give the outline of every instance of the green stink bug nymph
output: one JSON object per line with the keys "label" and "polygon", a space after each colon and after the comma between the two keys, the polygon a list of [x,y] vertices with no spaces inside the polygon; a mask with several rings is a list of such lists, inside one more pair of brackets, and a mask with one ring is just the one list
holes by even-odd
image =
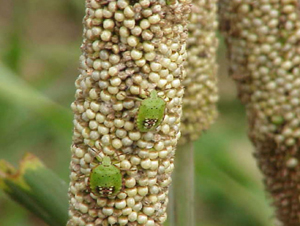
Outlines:
{"label": "green stink bug nymph", "polygon": [[95,166],[92,170],[89,179],[89,185],[92,193],[101,197],[106,197],[113,196],[117,195],[120,191],[122,187],[122,175],[119,168],[111,163],[110,157],[104,156],[100,165]]}
{"label": "green stink bug nymph", "polygon": [[138,129],[142,132],[147,132],[153,130],[159,126],[163,119],[166,105],[165,101],[162,98],[158,97],[156,89],[150,92],[150,97],[143,100],[142,101],[138,110],[138,112],[136,118],[136,124]]}

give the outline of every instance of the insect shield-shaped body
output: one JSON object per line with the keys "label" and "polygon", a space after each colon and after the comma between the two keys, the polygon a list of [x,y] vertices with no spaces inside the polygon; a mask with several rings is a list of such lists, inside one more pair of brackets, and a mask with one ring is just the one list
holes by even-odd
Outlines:
{"label": "insect shield-shaped body", "polygon": [[152,90],[154,91],[151,91],[150,95],[151,96],[146,99],[142,100],[137,114],[136,119],[137,128],[142,132],[147,132],[153,130],[159,126],[163,119],[166,105],[165,101],[162,98],[158,97],[156,90]]}
{"label": "insect shield-shaped body", "polygon": [[119,168],[112,164],[110,158],[106,156],[104,156],[101,164],[93,168],[91,173],[90,175],[89,182],[90,188],[92,193],[101,197],[106,197],[113,196],[117,195],[120,191],[122,187],[122,175]]}

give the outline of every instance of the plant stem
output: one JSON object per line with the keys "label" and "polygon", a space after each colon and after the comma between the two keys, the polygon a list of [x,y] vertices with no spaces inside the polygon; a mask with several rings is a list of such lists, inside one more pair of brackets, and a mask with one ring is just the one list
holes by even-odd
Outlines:
{"label": "plant stem", "polygon": [[195,225],[194,206],[194,147],[192,142],[188,142],[183,145],[178,146],[175,158],[175,164],[176,166],[174,170],[173,177],[173,192],[174,212],[173,210],[174,216],[174,222],[170,225],[179,226],[184,225],[193,226]]}
{"label": "plant stem", "polygon": [[68,202],[67,191],[68,189],[67,184],[49,169],[43,165],[43,164],[38,158],[31,154],[26,154],[22,161],[21,160],[19,171],[3,160],[0,161],[0,190],[2,190],[14,200],[22,205],[36,215],[42,219],[51,226],[65,226],[68,218]]}

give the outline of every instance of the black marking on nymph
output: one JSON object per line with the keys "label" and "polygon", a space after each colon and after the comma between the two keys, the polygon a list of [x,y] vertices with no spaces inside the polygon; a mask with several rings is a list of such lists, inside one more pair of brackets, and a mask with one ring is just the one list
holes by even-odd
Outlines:
{"label": "black marking on nymph", "polygon": [[114,186],[108,187],[104,187],[98,186],[98,190],[99,194],[105,196],[112,195],[115,189],[115,188]]}
{"label": "black marking on nymph", "polygon": [[152,128],[157,122],[159,120],[157,119],[146,118],[143,122],[143,126],[148,129]]}

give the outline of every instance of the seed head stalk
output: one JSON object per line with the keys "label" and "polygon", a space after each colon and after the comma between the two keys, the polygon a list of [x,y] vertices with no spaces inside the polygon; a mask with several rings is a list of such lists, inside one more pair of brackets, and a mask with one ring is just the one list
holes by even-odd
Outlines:
{"label": "seed head stalk", "polygon": [[[76,87],[75,101],[71,104],[74,114],[74,129],[73,138],[69,195],[70,206],[68,226],[83,225],[89,226],[100,225],[162,225],[166,218],[166,208],[168,201],[168,188],[171,182],[170,174],[173,170],[175,149],[180,133],[179,129],[182,106],[183,87],[182,82],[185,76],[183,66],[186,56],[187,21],[190,10],[190,2],[183,0],[168,2],[164,1],[136,0],[111,0],[107,1],[91,0],[86,0],[86,14],[83,21],[84,25],[82,52],[80,59],[80,74],[75,83]],[[89,176],[96,165],[100,163],[95,156],[108,156],[113,164],[121,169],[123,186],[116,196],[101,197],[90,190],[89,183]],[[163,120],[156,129],[146,132],[140,131],[136,124],[136,117],[140,103],[136,98],[148,98],[152,90],[156,90],[158,96],[164,100],[166,104]]]}
{"label": "seed head stalk", "polygon": [[299,198],[300,192],[299,188],[300,176],[299,154],[300,140],[300,101],[299,97],[300,79],[300,26],[299,1],[295,0],[256,1],[240,0],[228,1],[224,0],[220,6],[220,15],[221,27],[225,34],[229,51],[231,76],[237,81],[240,99],[246,106],[249,123],[249,136],[256,149],[255,157],[257,158],[258,164],[265,177],[266,190],[272,195],[274,205],[277,210],[277,217],[285,226],[293,226],[300,225],[300,203]]}

